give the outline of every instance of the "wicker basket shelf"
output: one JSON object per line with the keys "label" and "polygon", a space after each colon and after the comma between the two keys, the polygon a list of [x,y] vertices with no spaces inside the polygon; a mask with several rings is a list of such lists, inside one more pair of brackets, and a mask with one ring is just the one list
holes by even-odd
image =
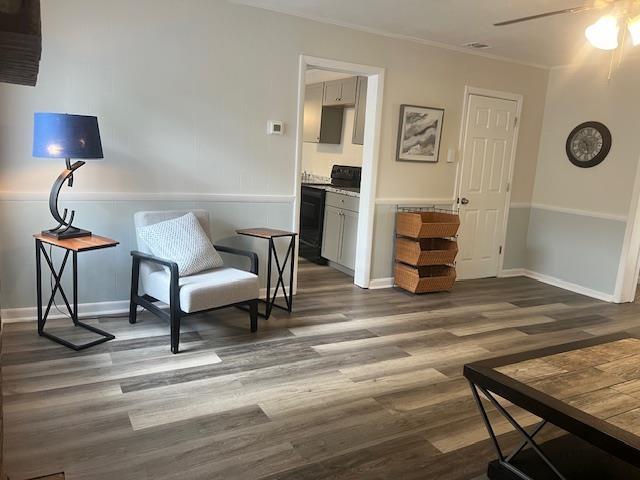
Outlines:
{"label": "wicker basket shelf", "polygon": [[417,211],[415,212],[398,212],[396,220],[396,231],[397,235],[416,239],[421,238],[431,238],[454,237],[457,233],[460,223],[459,216],[454,213],[449,213],[437,211]]}
{"label": "wicker basket shelf", "polygon": [[457,242],[443,238],[438,238],[412,239],[400,237],[396,238],[395,249],[395,260],[414,266],[442,265],[454,263],[458,250]]}
{"label": "wicker basket shelf", "polygon": [[399,262],[395,264],[395,283],[400,287],[413,293],[421,293],[445,291],[449,290],[453,287],[456,277],[456,272],[454,267],[445,265],[414,267]]}

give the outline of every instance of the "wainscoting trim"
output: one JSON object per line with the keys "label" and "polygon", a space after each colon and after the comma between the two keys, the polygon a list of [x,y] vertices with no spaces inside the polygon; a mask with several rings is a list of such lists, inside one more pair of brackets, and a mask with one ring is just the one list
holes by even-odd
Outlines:
{"label": "wainscoting trim", "polygon": [[519,203],[511,203],[509,207],[513,209],[520,208],[528,208],[537,209],[556,212],[589,217],[626,222],[627,218],[627,215],[621,214],[616,214],[605,212],[600,212],[584,210],[551,205],[539,203],[526,203],[523,202]]}
{"label": "wainscoting trim", "polygon": [[[61,201],[69,200],[76,201],[143,201],[212,202],[270,203],[293,203],[295,195],[271,195],[247,194],[189,193],[127,192],[81,192],[66,190],[60,196]],[[0,201],[48,201],[49,192],[28,192],[0,191]]]}

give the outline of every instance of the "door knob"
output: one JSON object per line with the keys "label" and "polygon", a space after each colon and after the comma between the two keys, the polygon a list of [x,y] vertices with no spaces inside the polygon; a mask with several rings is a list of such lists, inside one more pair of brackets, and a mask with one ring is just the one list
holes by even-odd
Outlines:
{"label": "door knob", "polygon": [[469,201],[467,198],[463,197],[462,199],[461,197],[460,203],[464,205],[466,205],[470,202]]}

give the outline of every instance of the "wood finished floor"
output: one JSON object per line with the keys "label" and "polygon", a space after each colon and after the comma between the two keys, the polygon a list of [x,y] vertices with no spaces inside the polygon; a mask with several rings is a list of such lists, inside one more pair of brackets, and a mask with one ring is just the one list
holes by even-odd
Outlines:
{"label": "wood finished floor", "polygon": [[[232,309],[185,320],[180,355],[170,355],[167,324],[145,313],[134,327],[123,317],[90,321],[117,335],[117,339],[77,354],[36,335],[34,322],[5,325],[2,356],[5,427],[5,458],[10,479],[17,480],[64,471],[67,479],[396,479],[468,480],[482,475],[493,454],[467,385],[461,375],[464,362],[640,327],[640,304],[611,305],[524,278],[492,279],[458,282],[453,292],[416,296],[394,289],[364,291],[350,284],[349,278],[334,270],[301,262],[299,290],[291,317],[276,311],[270,321],[261,321],[259,333],[250,335],[247,314]],[[489,412],[503,441],[514,444],[518,437],[493,409]],[[63,321],[52,321],[50,326],[62,335],[73,335]],[[536,418],[510,407],[521,423],[532,424]]]}

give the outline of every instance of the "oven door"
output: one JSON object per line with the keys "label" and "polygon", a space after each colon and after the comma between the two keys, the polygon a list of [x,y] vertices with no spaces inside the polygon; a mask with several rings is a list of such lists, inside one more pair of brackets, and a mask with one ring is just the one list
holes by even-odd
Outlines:
{"label": "oven door", "polygon": [[317,249],[321,248],[323,229],[325,202],[325,190],[303,185],[301,191],[300,224],[300,243],[305,246]]}

